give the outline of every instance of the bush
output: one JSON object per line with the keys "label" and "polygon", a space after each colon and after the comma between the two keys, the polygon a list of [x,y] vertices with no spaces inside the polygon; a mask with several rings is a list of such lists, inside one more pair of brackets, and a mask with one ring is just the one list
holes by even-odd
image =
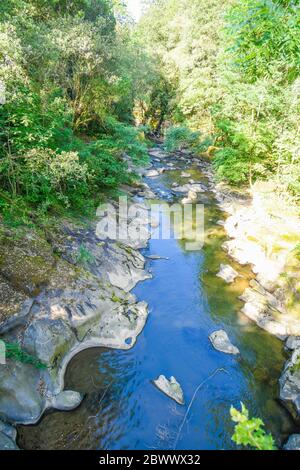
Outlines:
{"label": "bush", "polygon": [[263,428],[264,424],[260,418],[249,418],[249,413],[247,409],[243,403],[241,403],[241,411],[239,411],[232,406],[230,410],[231,417],[233,422],[237,423],[235,426],[235,430],[232,439],[237,445],[249,446],[254,449],[259,450],[276,450],[274,440],[271,434],[267,434]]}
{"label": "bush", "polygon": [[183,149],[188,148],[196,152],[203,151],[204,149],[203,145],[200,139],[201,133],[197,131],[192,131],[188,128],[183,126],[175,126],[167,129],[165,136],[165,146],[166,150],[170,152]]}

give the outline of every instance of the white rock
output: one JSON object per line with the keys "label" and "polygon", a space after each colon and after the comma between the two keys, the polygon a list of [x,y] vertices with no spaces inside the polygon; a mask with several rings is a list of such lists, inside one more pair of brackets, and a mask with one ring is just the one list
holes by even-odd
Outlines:
{"label": "white rock", "polygon": [[171,376],[169,380],[163,375],[160,375],[158,378],[153,381],[157,388],[174,400],[178,403],[182,405],[184,404],[184,398],[182,389],[180,385],[175,378],[176,377]]}
{"label": "white rock", "polygon": [[217,274],[218,277],[222,278],[225,282],[230,283],[232,283],[235,279],[235,278],[239,276],[239,273],[233,269],[230,265],[221,264],[219,272]]}
{"label": "white rock", "polygon": [[148,177],[155,177],[159,176],[160,172],[156,170],[150,170],[146,172],[145,176]]}
{"label": "white rock", "polygon": [[291,350],[300,349],[300,337],[294,336],[289,336],[286,341],[286,347]]}
{"label": "white rock", "polygon": [[218,350],[219,351],[229,354],[239,354],[239,349],[232,344],[229,339],[227,333],[223,330],[219,330],[214,332],[209,336],[209,338],[214,348]]}

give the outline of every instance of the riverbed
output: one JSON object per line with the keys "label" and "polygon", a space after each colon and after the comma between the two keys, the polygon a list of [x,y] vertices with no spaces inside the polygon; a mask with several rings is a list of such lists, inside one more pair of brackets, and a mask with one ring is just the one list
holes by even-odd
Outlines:
{"label": "riverbed", "polygon": [[[133,348],[127,351],[99,348],[85,350],[73,358],[68,367],[65,378],[65,388],[81,392],[86,395],[79,408],[71,412],[50,412],[35,426],[18,426],[18,445],[25,449],[175,449],[232,449],[237,448],[231,439],[234,427],[230,417],[230,406],[239,407],[242,400],[252,415],[261,417],[279,445],[295,430],[289,415],[278,399],[278,380],[287,356],[282,342],[259,328],[240,312],[243,303],[238,299],[253,276],[250,267],[242,267],[230,260],[221,245],[227,238],[220,221],[227,217],[219,209],[212,193],[209,189],[198,196],[205,208],[205,244],[200,251],[187,251],[184,242],[173,238],[166,240],[152,238],[143,253],[145,257],[157,255],[162,259],[148,259],[147,268],[152,274],[152,278],[138,284],[132,292],[141,300],[145,300],[149,306],[149,316],[145,327]],[[172,202],[178,200],[171,191],[174,183],[185,184],[188,178],[181,176],[183,169],[194,180],[208,187],[208,181],[197,164],[191,160],[188,167],[186,162],[173,156],[172,161],[178,170],[170,169],[156,177],[144,179],[157,196],[156,202]],[[184,392],[185,405],[178,405],[155,387],[152,381],[161,374],[176,377]],[[240,354],[236,356],[225,354],[214,349],[209,340],[210,332],[224,328],[233,344],[239,348]],[[221,263],[229,264],[241,274],[231,285],[216,276]],[[186,417],[187,408],[197,387],[204,382],[198,392]],[[160,168],[165,162],[154,161],[155,167]]]}

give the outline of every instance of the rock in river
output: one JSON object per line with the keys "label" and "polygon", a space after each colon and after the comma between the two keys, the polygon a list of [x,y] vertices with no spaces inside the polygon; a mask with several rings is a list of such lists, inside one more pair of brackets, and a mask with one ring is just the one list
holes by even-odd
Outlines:
{"label": "rock in river", "polygon": [[219,330],[214,332],[209,336],[209,338],[214,348],[218,350],[219,351],[229,354],[239,354],[239,349],[232,344],[229,339],[227,333],[223,330]]}
{"label": "rock in river", "polygon": [[219,272],[217,274],[218,277],[222,278],[225,282],[230,283],[232,283],[235,279],[235,278],[239,276],[238,272],[233,269],[230,265],[221,264]]}
{"label": "rock in river", "polygon": [[163,375],[160,375],[156,380],[155,378],[154,383],[158,389],[159,389],[168,396],[174,400],[178,403],[182,405],[184,404],[184,398],[182,389],[180,385],[175,378],[176,377],[171,376],[169,380]]}
{"label": "rock in river", "polygon": [[57,409],[63,411],[67,411],[72,410],[78,407],[80,404],[82,400],[82,395],[78,392],[70,390],[66,390],[61,392],[57,395],[52,398],[52,402],[51,404],[54,409]]}

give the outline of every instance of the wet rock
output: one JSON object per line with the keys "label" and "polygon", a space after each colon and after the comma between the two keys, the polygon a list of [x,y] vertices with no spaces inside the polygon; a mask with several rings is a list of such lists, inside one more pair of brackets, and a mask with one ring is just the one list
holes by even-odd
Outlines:
{"label": "wet rock", "polygon": [[64,411],[68,411],[72,410],[76,408],[80,405],[83,398],[83,396],[78,392],[69,390],[65,390],[54,396],[51,401],[51,407],[58,410]]}
{"label": "wet rock", "polygon": [[288,409],[292,414],[296,420],[299,420],[300,410],[300,349],[296,349],[293,353],[290,359],[286,364],[282,375],[281,376],[279,381],[280,385],[280,398]]}
{"label": "wet rock", "polygon": [[182,389],[180,385],[175,378],[176,377],[171,376],[169,380],[163,375],[160,375],[158,378],[153,381],[156,387],[168,396],[174,400],[178,403],[182,405],[184,404],[184,398]]}
{"label": "wet rock", "polygon": [[168,257],[164,257],[157,255],[148,255],[147,258],[153,260],[157,260],[161,259],[168,260],[170,259]]}
{"label": "wet rock", "polygon": [[219,351],[229,354],[239,354],[239,352],[238,348],[233,345],[232,344],[229,339],[227,333],[223,330],[219,330],[214,332],[209,336],[209,338],[214,348],[218,350]]}
{"label": "wet rock", "polygon": [[143,197],[146,199],[155,199],[156,195],[155,194],[152,190],[148,189],[144,189],[144,190],[139,192],[138,195],[138,196]]}
{"label": "wet rock", "polygon": [[146,177],[150,177],[151,178],[159,176],[160,172],[157,170],[150,170],[146,172],[145,175]]}
{"label": "wet rock", "polygon": [[[40,361],[48,365],[52,365],[60,359],[62,358],[63,354],[73,347],[77,340],[75,335],[68,322],[68,311],[61,306],[59,310],[59,300],[57,299],[56,312],[55,309],[55,305],[52,309],[52,314],[48,317],[36,318],[29,324],[24,333],[23,340],[23,347],[25,347],[28,352],[35,356],[39,357]],[[60,316],[66,318],[55,318],[55,316],[59,317]]]}
{"label": "wet rock", "polygon": [[55,259],[52,253],[51,246],[42,238],[29,230],[16,242],[14,238],[10,232],[1,235],[0,242],[0,273],[11,286],[27,296],[37,294],[43,286],[49,282],[55,266]]}
{"label": "wet rock", "polygon": [[25,364],[11,360],[7,360],[7,364],[0,367],[0,415],[8,421],[18,423],[35,423],[39,418],[45,409],[47,400],[45,395],[49,385],[50,378],[48,372],[39,370],[29,364]]}
{"label": "wet rock", "polygon": [[183,204],[190,204],[196,202],[198,197],[196,192],[195,192],[191,190],[189,191],[188,192],[188,196],[182,199],[181,202]]}
{"label": "wet rock", "polygon": [[188,193],[190,190],[197,193],[205,192],[205,191],[200,184],[191,184],[187,183],[187,184],[180,186],[175,187],[174,190],[177,192],[184,193]]}
{"label": "wet rock", "polygon": [[150,155],[156,158],[160,158],[158,159],[169,157],[169,154],[163,151],[162,149],[158,148],[153,148],[148,151],[149,155]]}
{"label": "wet rock", "polygon": [[289,336],[286,341],[285,345],[287,349],[294,350],[299,348],[300,350],[300,337],[298,336]]}
{"label": "wet rock", "polygon": [[232,283],[235,279],[235,278],[239,276],[239,273],[233,269],[230,265],[221,264],[219,272],[217,274],[218,277],[222,278],[225,282],[230,283]]}
{"label": "wet rock", "polygon": [[294,434],[290,436],[287,442],[283,447],[284,450],[300,450],[300,434]]}

